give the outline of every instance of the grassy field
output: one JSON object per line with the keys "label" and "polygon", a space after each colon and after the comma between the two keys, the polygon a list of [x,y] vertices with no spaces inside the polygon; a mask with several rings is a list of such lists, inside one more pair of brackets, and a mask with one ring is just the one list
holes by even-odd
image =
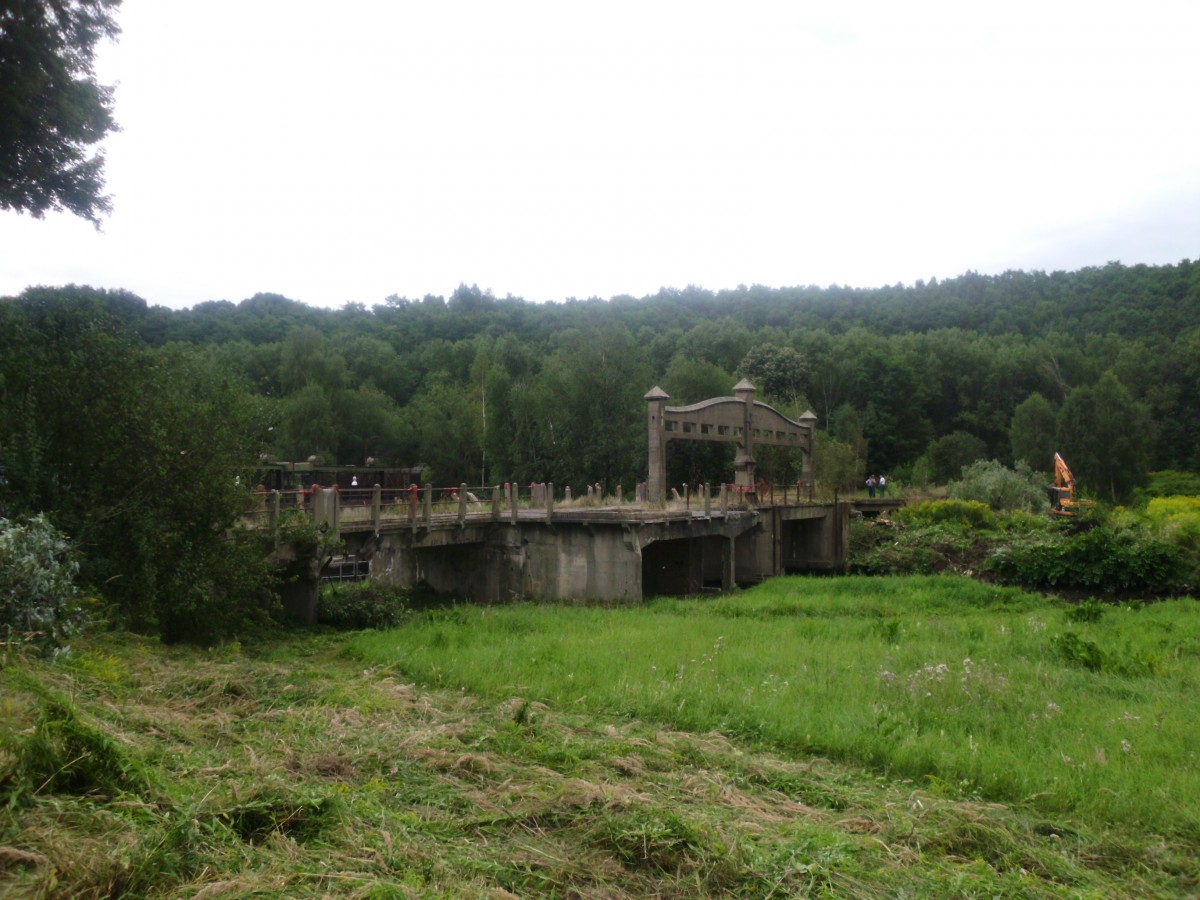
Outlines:
{"label": "grassy field", "polygon": [[1200,843],[1197,743],[1200,611],[1191,599],[1137,608],[1070,607],[1036,596],[961,579],[788,579],[737,594],[701,600],[661,600],[635,608],[557,606],[456,607],[417,614],[400,629],[349,635],[301,635],[253,648],[175,649],[125,636],[92,637],[59,661],[19,659],[0,668],[0,891],[4,896],[693,897],[1027,897],[1194,896],[1200,887],[1194,848]]}

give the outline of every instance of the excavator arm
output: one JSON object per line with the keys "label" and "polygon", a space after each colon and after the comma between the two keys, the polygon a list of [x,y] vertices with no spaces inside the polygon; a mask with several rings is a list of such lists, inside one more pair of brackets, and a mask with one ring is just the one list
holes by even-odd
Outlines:
{"label": "excavator arm", "polygon": [[1055,476],[1055,484],[1048,487],[1052,511],[1055,515],[1064,516],[1073,516],[1078,508],[1092,505],[1090,501],[1078,500],[1075,496],[1075,480],[1068,466],[1060,454],[1056,452],[1054,456]]}

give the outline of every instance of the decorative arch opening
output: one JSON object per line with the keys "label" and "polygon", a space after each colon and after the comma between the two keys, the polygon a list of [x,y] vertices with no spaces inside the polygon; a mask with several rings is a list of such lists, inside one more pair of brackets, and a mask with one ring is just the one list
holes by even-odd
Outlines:
{"label": "decorative arch opening", "polygon": [[816,416],[808,410],[797,420],[791,420],[767,404],[753,399],[757,389],[744,378],[733,388],[734,396],[713,398],[686,406],[668,407],[669,395],[656,385],[644,397],[648,404],[649,468],[647,495],[650,502],[659,505],[665,502],[666,484],[666,444],[673,440],[691,440],[735,443],[737,449],[734,458],[734,483],[750,491],[755,490],[755,446],[780,446],[801,450],[803,455],[802,479],[807,482],[812,480],[812,442]]}

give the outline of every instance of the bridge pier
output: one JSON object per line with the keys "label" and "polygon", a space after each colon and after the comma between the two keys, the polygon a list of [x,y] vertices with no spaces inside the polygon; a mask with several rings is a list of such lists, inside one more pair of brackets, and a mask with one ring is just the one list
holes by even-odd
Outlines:
{"label": "bridge pier", "polygon": [[314,519],[320,536],[315,547],[279,546],[273,556],[297,574],[281,594],[287,611],[306,621],[315,621],[319,570],[328,561],[327,543],[340,542],[342,553],[368,561],[372,581],[408,588],[426,584],[438,593],[455,594],[491,604],[521,599],[635,602],[658,594],[681,594],[751,585],[781,574],[844,569],[847,559],[850,506],[847,502],[730,509],[723,503],[719,514],[706,503],[703,511],[551,508],[499,515],[495,503],[489,512],[464,512],[419,520],[412,514],[415,504],[392,523],[373,514],[362,523],[342,517],[334,496],[316,508]]}
{"label": "bridge pier", "polygon": [[355,535],[343,533],[349,549],[370,560],[371,579],[381,583],[410,588],[423,583],[440,593],[456,594],[492,603],[523,599],[553,600],[584,599],[631,603],[659,594],[683,594],[755,584],[773,576],[796,572],[838,570],[845,567],[849,520],[848,503],[786,507],[769,507],[717,517],[693,515],[680,518],[617,518],[569,519],[559,510],[552,520],[482,521],[452,528],[416,530],[398,528],[356,541]]}

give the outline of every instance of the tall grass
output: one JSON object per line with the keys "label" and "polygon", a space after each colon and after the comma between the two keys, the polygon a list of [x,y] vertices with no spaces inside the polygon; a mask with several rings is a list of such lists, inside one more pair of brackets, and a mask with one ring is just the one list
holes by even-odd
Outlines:
{"label": "tall grass", "polygon": [[560,706],[654,720],[679,729],[720,731],[795,752],[866,764],[889,776],[913,778],[950,796],[1023,803],[1045,815],[1087,818],[1200,838],[1200,769],[1197,765],[1200,667],[1200,608],[1192,598],[1142,607],[1090,607],[1090,615],[1039,596],[959,578],[781,578],[740,594],[705,600],[662,599],[633,609],[526,604],[498,607],[460,607],[423,614],[397,630],[362,634],[346,650],[366,663],[392,665],[412,679],[503,699],[517,697]]}

